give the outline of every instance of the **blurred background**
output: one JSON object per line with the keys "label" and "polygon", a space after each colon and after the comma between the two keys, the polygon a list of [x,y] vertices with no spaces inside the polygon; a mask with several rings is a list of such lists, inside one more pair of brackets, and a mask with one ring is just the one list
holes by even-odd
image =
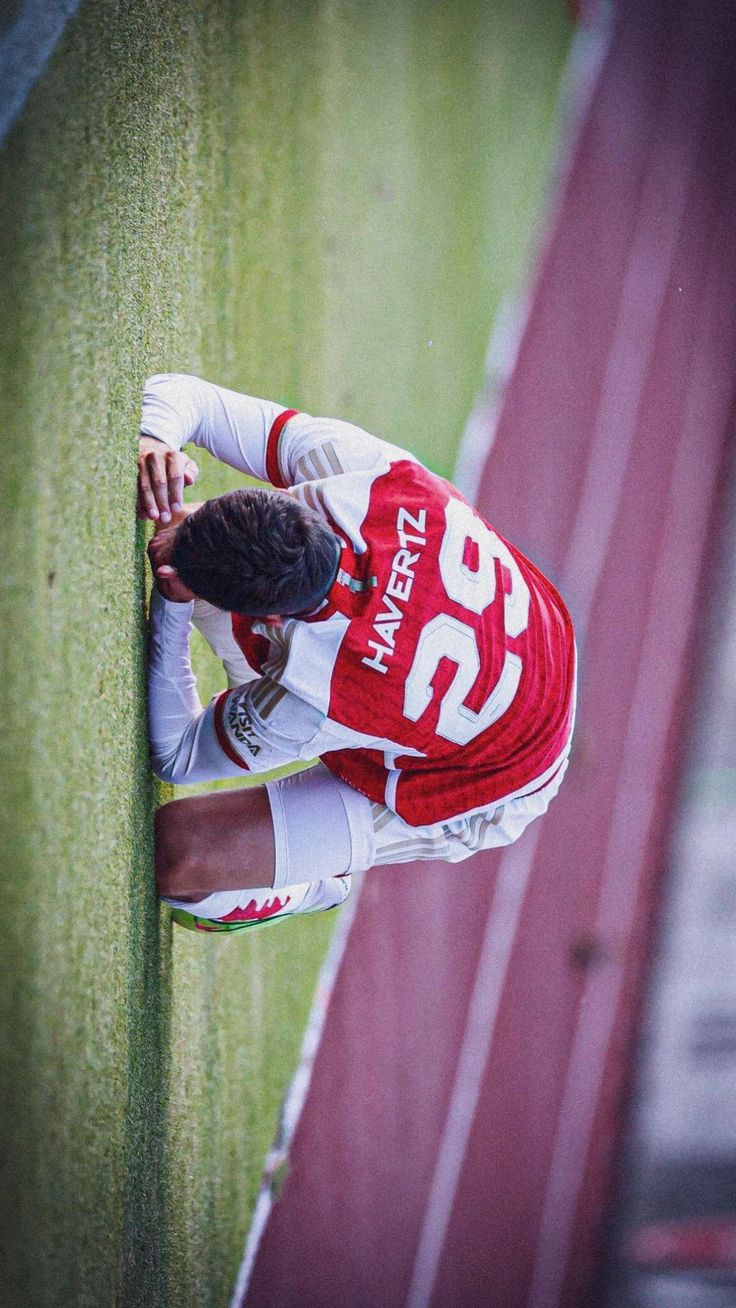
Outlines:
{"label": "blurred background", "polygon": [[[3,1301],[9,1305],[267,1305],[280,1308],[725,1308],[736,1303],[735,645],[733,411],[736,332],[736,40],[727,0],[597,4],[498,0],[186,0],[15,0],[0,11],[0,365],[4,402],[0,664],[6,697],[0,745],[3,880],[2,1095]],[[219,939],[173,930],[152,883],[151,813],[171,793],[151,780],[145,734],[145,531],[134,519],[138,412],[146,374],[182,370],[307,410],[342,416],[408,448],[457,485],[560,586],[576,621],[580,661],[578,725],[569,776],[550,813],[515,846],[464,863],[375,869],[338,914]],[[200,645],[194,653],[203,698],[220,687],[221,671]],[[228,489],[235,475],[211,462],[202,470],[205,495]]]}

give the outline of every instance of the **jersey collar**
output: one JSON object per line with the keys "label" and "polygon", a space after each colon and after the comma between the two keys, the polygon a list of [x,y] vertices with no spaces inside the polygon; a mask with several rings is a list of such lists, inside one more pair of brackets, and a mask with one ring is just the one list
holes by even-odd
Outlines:
{"label": "jersey collar", "polygon": [[358,555],[350,543],[341,537],[336,537],[341,548],[335,577],[320,606],[310,612],[298,615],[299,620],[308,622],[325,621],[337,611],[349,618],[361,616],[368,608],[377,586],[377,577],[369,572],[370,559],[368,551]]}

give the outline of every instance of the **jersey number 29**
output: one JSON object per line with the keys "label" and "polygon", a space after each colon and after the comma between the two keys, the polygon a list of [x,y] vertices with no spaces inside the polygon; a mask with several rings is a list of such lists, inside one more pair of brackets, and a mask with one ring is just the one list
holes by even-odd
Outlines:
{"label": "jersey number 29", "polygon": [[[464,702],[480,673],[480,659],[475,631],[470,625],[447,613],[440,613],[425,625],[420,635],[412,665],[405,684],[403,716],[417,722],[433,699],[432,681],[443,657],[458,665],[453,681],[442,698],[436,732],[440,736],[459,745],[466,745],[493,724],[508,710],[517,692],[522,672],[522,660],[507,648],[500,677],[480,711],[475,712]],[[464,501],[450,497],[445,509],[446,525],[439,557],[441,579],[448,597],[471,613],[479,616],[496,598],[496,558],[508,569],[511,579],[510,592],[503,595],[505,633],[511,638],[519,635],[527,628],[530,599],[528,587],[510,550]],[[468,540],[477,546],[478,568],[471,568],[465,561],[466,544]]]}

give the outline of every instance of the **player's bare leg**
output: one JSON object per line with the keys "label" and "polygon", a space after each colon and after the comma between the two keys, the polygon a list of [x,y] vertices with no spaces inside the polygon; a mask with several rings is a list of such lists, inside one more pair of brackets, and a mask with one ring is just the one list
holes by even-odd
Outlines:
{"label": "player's bare leg", "polygon": [[216,891],[273,886],[275,865],[275,844],[270,807],[265,787],[223,791],[171,801],[156,812],[156,880],[159,897],[197,901]]}

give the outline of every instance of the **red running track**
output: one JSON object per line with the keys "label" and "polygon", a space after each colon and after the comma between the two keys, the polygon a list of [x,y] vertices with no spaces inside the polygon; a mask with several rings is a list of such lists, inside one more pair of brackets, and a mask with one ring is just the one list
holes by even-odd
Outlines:
{"label": "red running track", "polygon": [[620,6],[611,45],[578,138],[478,502],[488,519],[547,570],[569,600],[578,629],[581,669],[578,730],[570,772],[548,815],[506,852],[480,855],[460,866],[428,865],[375,870],[368,876],[331,1003],[306,1105],[292,1145],[290,1174],[264,1234],[245,1301],[248,1308],[586,1308],[594,1304],[640,982],[667,835],[683,725],[698,664],[698,619],[708,595],[708,544],[736,381],[736,46],[727,2],[632,2]]}

